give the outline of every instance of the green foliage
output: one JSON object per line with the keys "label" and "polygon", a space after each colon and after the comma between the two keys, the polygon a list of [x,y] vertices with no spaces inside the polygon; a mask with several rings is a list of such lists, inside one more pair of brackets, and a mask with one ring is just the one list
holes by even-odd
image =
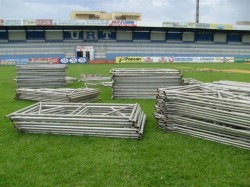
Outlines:
{"label": "green foliage", "polygon": [[[111,88],[98,87],[101,91],[100,102],[139,103],[147,116],[147,121],[143,138],[139,140],[107,138],[51,135],[27,134],[20,134],[15,131],[10,120],[4,117],[8,114],[33,103],[28,101],[18,101],[14,100],[15,92],[15,67],[0,66],[0,73],[0,167],[0,186],[6,187],[17,186],[31,187],[36,186],[64,186],[68,187],[77,186],[130,186],[235,186],[250,186],[250,151],[175,133],[166,133],[156,128],[156,122],[153,116],[155,100],[130,100],[126,99],[116,100],[111,99]],[[99,74],[107,76],[111,68],[126,68],[130,67],[147,68],[174,68],[182,70],[201,68],[224,69],[235,69],[250,70],[250,65],[244,64],[118,64],[105,65],[70,65],[68,69],[68,75],[80,78],[81,73]],[[190,77],[207,82],[217,80],[233,80],[250,82],[250,74],[216,72],[184,72],[184,77]],[[85,87],[82,82],[69,84],[69,87]]]}

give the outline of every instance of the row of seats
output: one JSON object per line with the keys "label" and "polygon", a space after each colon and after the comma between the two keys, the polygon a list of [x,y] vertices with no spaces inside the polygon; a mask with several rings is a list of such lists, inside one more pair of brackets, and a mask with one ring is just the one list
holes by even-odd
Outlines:
{"label": "row of seats", "polygon": [[126,47],[131,49],[131,48],[135,49],[146,48],[203,48],[208,49],[206,48],[221,49],[249,49],[250,45],[241,45],[227,44],[229,45],[216,44],[210,45],[212,44],[196,44],[176,43],[167,43],[163,44],[151,43],[123,43],[123,44],[115,42],[116,43],[86,43],[77,42],[73,43],[32,43],[6,44],[1,44],[0,47],[5,49],[10,48],[23,48],[21,49],[30,48],[41,48],[39,49],[46,48],[50,48],[52,49],[57,48],[61,49],[62,48],[67,49],[65,48],[71,49],[77,47],[75,46],[84,45],[88,45],[93,46],[97,49],[101,49],[106,50],[106,48],[110,48],[112,51],[112,47],[115,48],[124,48]]}
{"label": "row of seats", "polygon": [[46,43],[40,43],[42,42],[34,43],[6,43],[0,45],[0,59],[7,55],[21,55],[25,53],[25,55],[34,54],[38,55],[51,54],[62,54],[67,57],[71,53],[70,58],[75,52],[76,46],[82,45],[91,46],[95,46],[95,54],[96,58],[114,58],[108,60],[113,60],[116,55],[120,56],[125,54],[133,56],[145,56],[170,55],[198,55],[211,55],[215,56],[222,55],[234,56],[241,55],[250,55],[250,45],[241,45],[229,44],[225,45],[221,44],[215,44],[187,43],[158,43],[128,42],[124,43],[114,42],[106,42],[86,43],[78,42]]}

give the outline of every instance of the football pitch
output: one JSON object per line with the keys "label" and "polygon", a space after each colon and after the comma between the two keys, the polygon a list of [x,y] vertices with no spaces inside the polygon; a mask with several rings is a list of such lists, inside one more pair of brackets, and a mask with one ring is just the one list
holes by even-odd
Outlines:
{"label": "football pitch", "polygon": [[[0,66],[0,182],[0,186],[6,187],[17,186],[33,187],[38,186],[61,186],[65,187],[86,186],[94,186],[98,187],[105,186],[127,186],[131,187],[144,186],[240,186],[250,186],[250,151],[177,133],[166,133],[156,127],[157,123],[153,115],[155,111],[154,107],[156,99],[111,99],[112,91],[111,87],[92,86],[100,90],[100,103],[139,103],[147,116],[147,120],[142,140],[80,136],[45,135],[17,133],[11,121],[4,117],[8,114],[34,103],[30,101],[15,100],[15,66]],[[109,76],[110,69],[115,68],[172,68],[182,70],[184,78],[193,78],[205,82],[210,82],[218,80],[229,80],[250,82],[250,64],[225,63],[221,64],[162,64],[153,63],[149,64],[135,64],[69,65],[66,74],[80,79],[80,74],[95,74]],[[69,83],[68,87],[75,88],[85,87],[83,82]]]}

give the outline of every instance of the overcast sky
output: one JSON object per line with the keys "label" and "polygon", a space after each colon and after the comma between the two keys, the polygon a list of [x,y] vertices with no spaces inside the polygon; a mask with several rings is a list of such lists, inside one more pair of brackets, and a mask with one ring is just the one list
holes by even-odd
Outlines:
{"label": "overcast sky", "polygon": [[[0,0],[0,18],[7,19],[44,19],[48,18],[53,19],[69,19],[69,15],[72,10],[104,11],[109,12],[137,12],[142,13],[142,21],[148,24],[155,25],[162,25],[163,21],[172,22],[195,22],[195,14],[196,0]],[[250,21],[250,0],[200,0],[200,23],[227,23],[234,24],[238,21]]]}

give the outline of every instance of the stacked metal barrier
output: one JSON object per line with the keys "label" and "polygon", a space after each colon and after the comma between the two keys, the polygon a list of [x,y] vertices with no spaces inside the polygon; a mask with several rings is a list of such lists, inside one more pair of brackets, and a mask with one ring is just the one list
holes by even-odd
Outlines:
{"label": "stacked metal barrier", "polygon": [[181,85],[182,83],[182,76],[178,70],[172,69],[126,69],[120,68],[122,69],[112,69],[110,73],[112,74],[112,78],[113,98],[137,98],[154,99],[157,94],[157,88]]}
{"label": "stacked metal barrier", "polygon": [[166,89],[158,89],[157,101],[155,117],[158,122],[158,127],[167,131],[173,131],[222,143],[240,147],[247,149],[250,149],[250,101],[248,97],[233,94],[224,90],[214,89],[207,85],[189,85],[191,86],[174,87],[170,87]]}
{"label": "stacked metal barrier", "polygon": [[31,133],[52,134],[75,135],[83,135],[107,137],[132,138],[139,139],[142,137],[146,119],[145,115],[138,104],[110,104],[76,103],[55,103],[41,102],[15,112],[7,116],[12,120],[16,129],[20,132]]}
{"label": "stacked metal barrier", "polygon": [[66,84],[66,65],[62,64],[47,64],[49,65],[43,64],[37,64],[35,65],[24,65],[16,66],[16,82],[17,88],[57,88],[64,87]]}
{"label": "stacked metal barrier", "polygon": [[103,81],[110,81],[111,79],[111,77],[107,76],[103,76],[95,74],[81,74],[81,78],[80,80],[84,82],[87,82],[100,81],[98,82]]}
{"label": "stacked metal barrier", "polygon": [[226,91],[228,91],[234,94],[244,96],[249,96],[250,98],[250,83],[243,82],[231,81],[224,81],[220,80],[222,81],[214,81],[212,85],[211,83],[211,86],[216,88],[218,89],[222,89]]}
{"label": "stacked metal barrier", "polygon": [[219,80],[221,81],[214,81],[213,83],[215,84],[228,86],[243,87],[243,88],[246,87],[250,88],[250,83],[245,82],[231,81],[223,80]]}
{"label": "stacked metal barrier", "polygon": [[77,81],[77,78],[73,77],[66,76],[65,79],[66,79],[66,83],[71,83]]}
{"label": "stacked metal barrier", "polygon": [[183,81],[183,85],[187,85],[198,84],[202,84],[203,82],[197,80],[192,78],[184,78]]}
{"label": "stacked metal barrier", "polygon": [[20,99],[36,101],[40,101],[63,102],[90,102],[95,101],[98,99],[99,91],[95,89],[87,88],[73,89],[67,88],[51,89],[47,88],[41,89],[21,88],[20,89],[16,89],[16,99]]}

